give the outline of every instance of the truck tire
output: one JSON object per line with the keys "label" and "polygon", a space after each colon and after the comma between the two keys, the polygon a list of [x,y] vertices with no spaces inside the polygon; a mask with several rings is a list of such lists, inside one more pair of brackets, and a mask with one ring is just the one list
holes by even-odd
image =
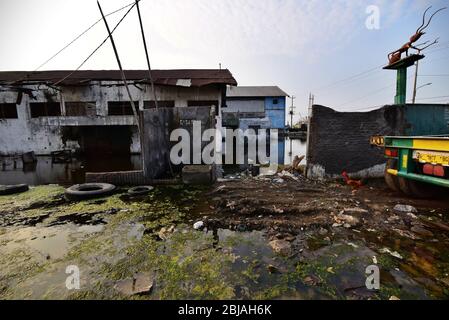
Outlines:
{"label": "truck tire", "polygon": [[79,200],[95,198],[105,196],[110,194],[114,191],[116,187],[112,184],[100,183],[86,183],[84,184],[78,184],[70,187],[65,190],[65,194],[68,199],[73,200]]}
{"label": "truck tire", "polygon": [[386,166],[384,177],[387,185],[390,189],[396,192],[400,192],[401,190],[399,184],[398,177],[390,174],[386,171],[389,169],[397,169],[397,160],[393,159],[388,159]]}
{"label": "truck tire", "polygon": [[443,193],[445,190],[441,187],[435,186],[431,184],[421,182],[412,180],[409,180],[408,184],[409,184],[410,191],[411,191],[414,197],[419,198],[436,198],[441,197]]}
{"label": "truck tire", "polygon": [[29,190],[29,186],[25,184],[22,184],[18,185],[0,185],[0,195],[11,195],[25,192]]}

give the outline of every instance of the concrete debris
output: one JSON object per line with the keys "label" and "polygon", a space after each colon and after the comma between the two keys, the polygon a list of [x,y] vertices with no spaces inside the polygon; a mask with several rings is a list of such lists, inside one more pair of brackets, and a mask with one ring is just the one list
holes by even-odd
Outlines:
{"label": "concrete debris", "polygon": [[274,240],[270,242],[269,243],[270,247],[274,250],[273,251],[280,255],[287,256],[291,253],[291,245],[288,241],[282,240]]}
{"label": "concrete debris", "polygon": [[369,213],[369,211],[365,209],[354,207],[356,208],[345,208],[343,211],[344,214],[365,214]]}
{"label": "concrete debris", "polygon": [[415,207],[408,205],[403,205],[399,204],[395,206],[393,210],[398,213],[414,213],[414,214],[418,213],[418,211]]}
{"label": "concrete debris", "polygon": [[165,227],[161,228],[161,229],[158,233],[158,237],[162,240],[167,240],[168,236],[174,232],[176,227],[172,226],[168,228]]}
{"label": "concrete debris", "polygon": [[139,295],[146,295],[151,293],[153,286],[153,278],[152,274],[148,273],[139,273],[133,276],[133,278],[119,281],[114,288],[124,295],[128,296]]}
{"label": "concrete debris", "polygon": [[415,233],[420,236],[425,237],[429,237],[429,238],[434,236],[434,234],[430,231],[418,225],[411,227],[411,231]]}
{"label": "concrete debris", "polygon": [[340,224],[346,225],[346,224],[350,226],[348,227],[353,227],[358,225],[360,224],[360,220],[357,218],[353,216],[340,213],[336,218],[335,216],[335,221]]}

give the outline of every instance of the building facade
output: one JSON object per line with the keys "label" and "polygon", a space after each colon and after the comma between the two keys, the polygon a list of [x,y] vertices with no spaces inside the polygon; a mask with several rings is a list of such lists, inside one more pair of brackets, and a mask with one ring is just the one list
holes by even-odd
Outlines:
{"label": "building facade", "polygon": [[[82,153],[141,153],[141,148],[136,121],[133,110],[119,71],[75,71],[11,72],[0,72],[0,155],[14,155],[32,151],[39,155],[47,155],[54,151],[65,150],[78,151]],[[152,76],[154,80],[158,107],[180,107],[213,106],[217,108],[217,124],[221,124],[220,111],[225,100],[226,86],[237,84],[229,70],[152,70]],[[125,72],[135,106],[140,110],[152,108],[156,106],[148,78],[148,70],[130,70]]]}
{"label": "building facade", "polygon": [[270,87],[228,87],[226,97],[226,106],[223,110],[224,125],[235,126],[238,121],[238,128],[245,129],[250,128],[273,129],[285,130],[286,108],[286,98],[289,95],[275,85]]}

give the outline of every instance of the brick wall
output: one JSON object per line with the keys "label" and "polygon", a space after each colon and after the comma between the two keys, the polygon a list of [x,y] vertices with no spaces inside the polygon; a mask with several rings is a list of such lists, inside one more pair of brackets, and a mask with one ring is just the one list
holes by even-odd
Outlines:
{"label": "brick wall", "polygon": [[363,176],[381,176],[383,172],[383,166],[385,160],[380,149],[369,145],[370,137],[374,135],[416,135],[449,134],[449,120],[445,115],[449,109],[449,105],[396,105],[386,106],[370,112],[338,112],[324,106],[314,105],[312,109],[312,116],[310,122],[310,129],[308,160],[308,174],[312,177],[318,177],[340,175],[343,170]]}

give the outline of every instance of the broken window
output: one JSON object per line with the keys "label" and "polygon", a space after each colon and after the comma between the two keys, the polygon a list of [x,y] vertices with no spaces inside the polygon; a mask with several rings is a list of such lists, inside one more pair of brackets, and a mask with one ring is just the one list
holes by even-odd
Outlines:
{"label": "broken window", "polygon": [[[159,101],[158,99],[158,107],[165,108],[174,108],[175,106],[175,101],[167,101],[169,100],[163,101]],[[155,101],[153,100],[151,101],[144,101],[144,109],[150,109],[155,108]]]}
{"label": "broken window", "polygon": [[[134,115],[134,114],[131,107],[131,103],[128,101],[124,101],[120,102],[108,102],[108,115],[113,116],[121,116]],[[134,103],[137,110],[138,111],[139,102],[135,101]]]}
{"label": "broken window", "polygon": [[219,103],[217,100],[201,100],[199,101],[188,101],[188,107],[199,107],[206,106],[211,107],[209,106],[214,106],[218,107]]}
{"label": "broken window", "polygon": [[61,116],[61,112],[60,103],[58,102],[44,102],[40,103],[30,103],[31,116],[32,118],[43,117],[54,117]]}
{"label": "broken window", "polygon": [[96,114],[96,103],[94,102],[66,102],[65,104],[66,112],[66,116],[95,116]]}
{"label": "broken window", "polygon": [[12,103],[2,103],[4,104],[0,104],[0,119],[17,119],[18,117],[16,104]]}

